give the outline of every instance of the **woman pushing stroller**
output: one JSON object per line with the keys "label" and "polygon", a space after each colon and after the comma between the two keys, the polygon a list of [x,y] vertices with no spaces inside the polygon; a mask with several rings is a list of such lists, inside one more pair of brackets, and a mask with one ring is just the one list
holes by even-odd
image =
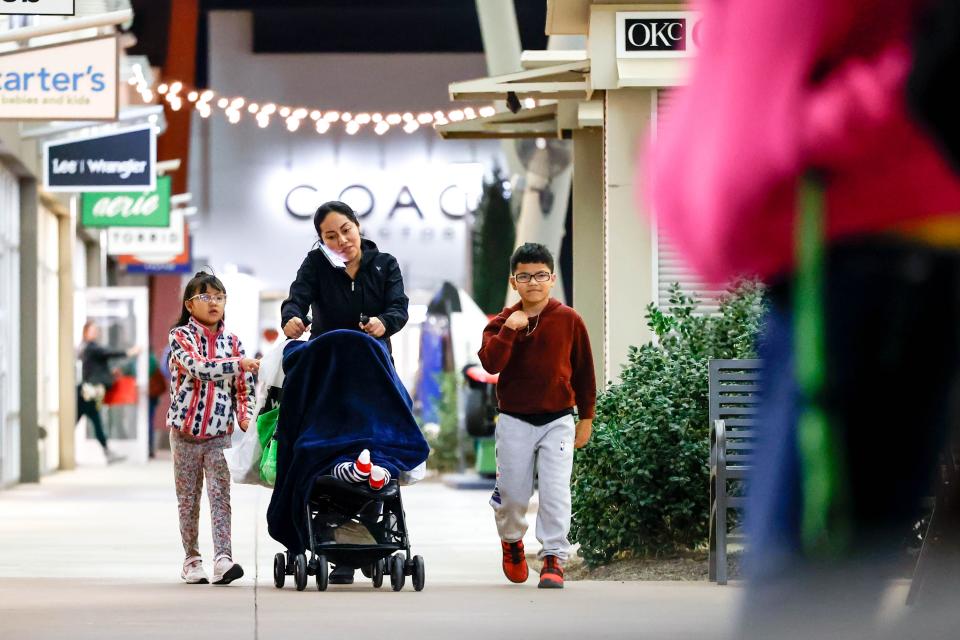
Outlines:
{"label": "woman pushing stroller", "polygon": [[[313,223],[321,245],[308,253],[290,287],[289,296],[281,306],[281,321],[285,335],[292,339],[299,338],[310,328],[312,340],[336,330],[359,330],[384,345],[389,355],[391,350],[390,337],[404,327],[408,318],[408,303],[398,262],[392,255],[381,252],[372,241],[362,238],[359,219],[349,205],[337,200],[321,204],[315,214]],[[378,447],[384,443],[371,441],[367,447],[358,441],[353,450],[340,452],[336,465],[323,470],[339,480],[376,490],[382,489],[403,469],[384,462]],[[338,564],[329,579],[332,584],[352,584],[355,571],[344,564]],[[396,375],[390,362],[388,370],[380,371],[379,381]],[[330,424],[316,426],[320,438],[329,434]],[[374,419],[371,435],[378,431]],[[286,390],[284,406],[290,405]],[[340,338],[337,343],[349,342],[349,338]],[[288,442],[288,450],[296,443]],[[372,364],[373,368],[379,370],[380,365]],[[345,414],[344,419],[350,421],[351,417]],[[379,360],[375,354],[371,362]],[[314,448],[311,455],[319,455]],[[285,357],[285,370],[289,364]],[[422,439],[417,428],[416,436]]]}

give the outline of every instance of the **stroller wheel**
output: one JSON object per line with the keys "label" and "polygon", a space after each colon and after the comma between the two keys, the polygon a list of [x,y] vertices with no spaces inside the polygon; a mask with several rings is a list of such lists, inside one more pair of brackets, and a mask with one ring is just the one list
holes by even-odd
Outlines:
{"label": "stroller wheel", "polygon": [[386,564],[384,559],[379,559],[372,565],[372,581],[374,588],[380,588],[383,583],[385,564]]}
{"label": "stroller wheel", "polygon": [[306,556],[302,553],[297,555],[294,560],[294,570],[295,586],[298,591],[303,591],[306,587],[308,579],[308,570]]}
{"label": "stroller wheel", "polygon": [[277,589],[283,588],[285,582],[286,568],[286,564],[285,555],[282,553],[277,553],[274,558],[274,565],[273,569],[274,575],[274,584]]}
{"label": "stroller wheel", "polygon": [[398,591],[402,590],[405,580],[404,565],[405,563],[402,555],[396,555],[391,558],[391,586],[394,591]]}
{"label": "stroller wheel", "polygon": [[412,572],[413,584],[415,591],[420,591],[424,588],[425,580],[425,565],[422,556],[417,555],[413,557],[413,570]]}
{"label": "stroller wheel", "polygon": [[326,591],[328,586],[329,571],[328,564],[325,556],[321,555],[315,559],[316,565],[316,579],[317,589],[320,591]]}

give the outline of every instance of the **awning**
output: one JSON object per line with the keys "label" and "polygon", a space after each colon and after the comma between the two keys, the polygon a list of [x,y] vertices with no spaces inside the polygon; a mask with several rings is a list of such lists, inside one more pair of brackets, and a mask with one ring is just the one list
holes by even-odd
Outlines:
{"label": "awning", "polygon": [[521,99],[528,97],[540,100],[549,99],[572,99],[589,100],[592,93],[589,80],[590,64],[589,60],[580,60],[563,64],[546,66],[503,75],[452,83],[448,86],[451,100],[502,100],[511,92]]}

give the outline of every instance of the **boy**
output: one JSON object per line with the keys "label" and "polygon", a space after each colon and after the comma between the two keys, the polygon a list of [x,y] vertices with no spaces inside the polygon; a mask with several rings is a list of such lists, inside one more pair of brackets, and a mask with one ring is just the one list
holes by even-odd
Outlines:
{"label": "boy", "polygon": [[[536,535],[542,546],[539,557],[543,560],[539,588],[563,588],[563,570],[570,544],[567,538],[571,519],[570,481],[573,463],[573,449],[585,446],[591,437],[596,395],[594,368],[588,335],[581,317],[572,309],[549,297],[556,280],[553,256],[542,244],[527,243],[518,248],[511,258],[510,286],[520,294],[521,302],[504,310],[485,327],[479,358],[486,371],[500,374],[497,391],[500,416],[496,430],[497,484],[491,499],[503,552],[503,571],[510,581],[521,584],[529,577],[522,539],[527,529],[526,512],[533,493],[535,471],[539,481],[540,504],[537,516]],[[574,404],[579,411],[579,422],[573,423]]]}

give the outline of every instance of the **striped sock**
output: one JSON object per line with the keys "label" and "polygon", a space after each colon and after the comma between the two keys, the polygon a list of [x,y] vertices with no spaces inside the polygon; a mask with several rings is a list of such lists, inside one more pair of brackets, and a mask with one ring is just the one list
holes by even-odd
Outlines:
{"label": "striped sock", "polygon": [[343,462],[335,466],[331,473],[335,477],[343,481],[358,484],[366,482],[371,472],[371,463],[369,450],[364,449],[355,461],[351,462]]}

